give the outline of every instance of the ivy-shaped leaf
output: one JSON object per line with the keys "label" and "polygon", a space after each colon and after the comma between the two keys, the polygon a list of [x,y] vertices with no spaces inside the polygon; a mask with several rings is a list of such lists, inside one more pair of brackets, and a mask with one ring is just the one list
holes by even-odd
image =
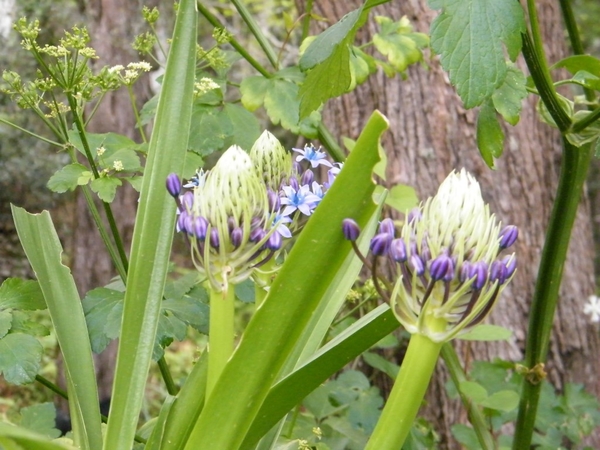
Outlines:
{"label": "ivy-shaped leaf", "polygon": [[46,305],[44,299],[43,294],[36,280],[26,280],[18,278],[9,278],[4,281],[0,287],[0,309],[14,308],[24,310],[34,310],[45,309]]}
{"label": "ivy-shaped leaf", "polygon": [[[69,190],[74,190],[77,186],[81,184],[79,180],[85,172],[88,172],[88,168],[78,163],[73,163],[67,165],[55,173],[48,181],[47,186],[51,191],[58,193],[63,193]],[[87,182],[83,184],[87,184]]]}
{"label": "ivy-shaped leaf", "polygon": [[226,137],[231,133],[228,129],[232,125],[225,122],[222,117],[220,108],[212,106],[200,105],[196,105],[193,110],[192,117],[192,123],[189,137],[188,148],[193,151],[203,156],[208,155],[223,148]]}
{"label": "ivy-shaped leaf", "polygon": [[0,371],[8,383],[19,385],[33,382],[39,370],[43,347],[37,339],[27,334],[17,333],[11,333],[0,339]]}
{"label": "ivy-shaped leaf", "polygon": [[350,47],[345,43],[340,43],[326,60],[316,66],[308,72],[305,81],[300,87],[298,94],[300,98],[300,117],[304,118],[313,111],[317,110],[324,102],[331,98],[339,96],[345,93],[349,90],[352,80],[350,68]]}
{"label": "ivy-shaped leaf", "polygon": [[503,117],[507,122],[514,126],[518,123],[522,106],[522,102],[528,95],[526,88],[526,77],[519,69],[514,66],[509,66],[503,83],[492,95],[492,100],[495,108]]}
{"label": "ivy-shaped leaf", "polygon": [[494,160],[502,155],[504,140],[504,133],[498,121],[495,109],[490,99],[481,106],[477,122],[477,142],[479,150],[485,162],[490,168],[494,169]]}
{"label": "ivy-shaped leaf", "polygon": [[115,162],[120,161],[123,168],[122,170],[126,172],[133,172],[141,169],[140,159],[136,151],[130,148],[122,148],[108,155],[104,154],[100,160],[101,161],[100,168],[113,169]]}
{"label": "ivy-shaped leaf", "polygon": [[423,56],[422,49],[429,45],[429,38],[425,33],[413,32],[411,24],[406,16],[402,17],[400,21],[396,21],[384,16],[377,16],[375,20],[380,26],[380,32],[373,35],[373,43],[379,52],[386,56],[394,68],[399,72],[404,72],[408,66],[422,60]]}
{"label": "ivy-shaped leaf", "polygon": [[298,96],[299,88],[297,84],[283,79],[270,80],[269,88],[265,96],[264,103],[265,108],[270,119],[275,125],[280,123],[282,127],[294,132],[298,131],[299,115],[299,103]]}
{"label": "ivy-shaped leaf", "polygon": [[101,200],[105,202],[110,203],[114,200],[116,193],[117,188],[122,185],[122,181],[118,178],[110,176],[104,176],[93,180],[90,185],[92,191],[96,192]]}
{"label": "ivy-shaped leaf", "polygon": [[[111,340],[107,335],[106,329],[112,327],[120,328],[121,320],[121,314],[116,318],[109,319],[112,311],[116,308],[122,309],[122,304],[124,296],[123,292],[113,290],[105,288],[98,288],[88,292],[82,302],[93,352],[98,354],[102,352]],[[117,323],[111,323],[117,321]]]}
{"label": "ivy-shaped leaf", "polygon": [[25,407],[20,410],[21,418],[20,425],[30,430],[46,436],[51,439],[57,438],[61,435],[61,431],[57,429],[55,425],[56,413],[56,409],[54,404],[50,402],[36,404],[31,406]]}
{"label": "ivy-shaped leaf", "polygon": [[430,0],[430,7],[443,10],[431,25],[431,45],[434,51],[441,56],[441,64],[448,73],[451,81],[468,109],[479,105],[492,95],[505,79],[507,67],[502,42],[511,60],[515,60],[521,48],[521,33],[525,31],[525,24],[523,10],[520,4],[513,0]]}

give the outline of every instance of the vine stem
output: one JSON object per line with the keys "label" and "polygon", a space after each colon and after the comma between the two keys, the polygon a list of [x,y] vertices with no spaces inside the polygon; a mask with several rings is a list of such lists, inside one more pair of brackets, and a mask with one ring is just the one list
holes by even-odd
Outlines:
{"label": "vine stem", "polygon": [[413,334],[411,338],[397,378],[374,431],[366,446],[366,450],[400,450],[410,430],[421,404],[437,362],[443,343],[434,342],[427,337],[420,334]]}
{"label": "vine stem", "polygon": [[525,376],[522,385],[521,397],[513,444],[513,450],[529,449],[533,434],[542,381],[544,375],[543,366],[547,356],[551,331],[558,299],[559,289],[573,225],[575,220],[580,198],[592,155],[591,145],[587,144],[579,148],[575,147],[563,135],[563,162],[555,201],[548,226],[529,316],[529,323],[526,347],[525,364],[530,376]]}
{"label": "vine stem", "polygon": [[210,308],[209,331],[209,341],[208,372],[206,398],[208,399],[218,380],[226,364],[233,352],[234,346],[234,291],[233,286],[228,286],[227,290],[220,293],[210,288]]}

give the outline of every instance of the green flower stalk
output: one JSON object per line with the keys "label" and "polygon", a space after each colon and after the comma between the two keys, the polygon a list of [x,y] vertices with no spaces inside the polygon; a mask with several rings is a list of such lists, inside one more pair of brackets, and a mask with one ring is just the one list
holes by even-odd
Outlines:
{"label": "green flower stalk", "polygon": [[[377,258],[386,257],[397,267],[398,275],[389,297],[393,311],[399,321],[412,335],[400,372],[379,421],[367,446],[368,450],[401,448],[417,413],[433,372],[443,344],[464,333],[484,320],[490,312],[499,295],[514,275],[516,268],[516,255],[500,256],[501,252],[515,242],[519,231],[513,225],[502,228],[483,201],[478,182],[463,169],[458,173],[452,172],[440,186],[437,194],[407,216],[407,220],[398,236],[393,222],[389,219],[382,220],[378,234],[371,240],[372,266],[376,278]],[[351,223],[344,222],[344,232],[348,237],[357,235]],[[392,287],[391,283],[384,281],[385,286]]]}

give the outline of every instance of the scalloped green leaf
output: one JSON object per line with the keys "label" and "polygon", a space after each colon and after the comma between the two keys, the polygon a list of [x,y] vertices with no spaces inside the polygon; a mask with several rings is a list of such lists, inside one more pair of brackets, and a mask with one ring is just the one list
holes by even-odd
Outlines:
{"label": "scalloped green leaf", "polygon": [[269,87],[264,99],[264,105],[268,115],[271,120],[275,125],[279,124],[283,127],[293,132],[298,131],[299,115],[299,102],[298,98],[299,92],[299,86],[292,82],[281,79],[275,79],[270,82]]}
{"label": "scalloped green leaf", "polygon": [[74,190],[79,185],[88,183],[80,183],[80,178],[85,174],[83,173],[88,172],[88,168],[78,163],[73,163],[65,166],[54,174],[48,181],[47,186],[51,191],[58,193],[63,193],[69,190]]}
{"label": "scalloped green leaf", "polygon": [[33,382],[39,370],[43,348],[39,341],[35,338],[27,334],[17,333],[11,333],[0,339],[0,371],[3,375],[6,381],[12,384],[20,385]]}
{"label": "scalloped green leaf", "polygon": [[493,169],[495,158],[498,158],[502,155],[504,142],[504,133],[497,118],[496,111],[490,99],[481,106],[477,121],[477,142],[480,153],[486,164]]}
{"label": "scalloped green leaf", "polygon": [[574,55],[563,59],[553,65],[551,69],[565,68],[567,70],[573,75],[578,72],[583,70],[591,73],[597,76],[600,76],[600,59],[590,55]]}
{"label": "scalloped green leaf", "polygon": [[265,97],[270,86],[271,80],[261,76],[251,76],[243,79],[240,86],[240,91],[242,95],[241,100],[244,107],[251,112],[261,107],[265,101]]}
{"label": "scalloped green leaf", "polygon": [[35,280],[26,280],[18,278],[7,278],[0,287],[0,309],[8,308],[12,308],[24,310],[34,310],[45,309],[46,305],[44,299],[39,283]]}
{"label": "scalloped green leaf", "polygon": [[100,167],[108,169],[114,169],[115,162],[119,161],[122,165],[123,169],[122,170],[126,172],[133,172],[141,169],[140,159],[136,151],[130,148],[121,148],[108,155],[103,155],[101,162]]}
{"label": "scalloped green leaf", "polygon": [[[107,336],[107,328],[115,327],[119,329],[122,316],[122,312],[119,313],[115,319],[113,316],[112,311],[118,308],[122,311],[122,304],[125,293],[105,288],[98,288],[88,292],[82,302],[92,349],[96,354],[101,353],[112,339]],[[114,320],[118,320],[118,323],[114,324]]]}
{"label": "scalloped green leaf", "polygon": [[480,384],[476,382],[472,381],[464,381],[459,384],[460,391],[470,399],[476,403],[480,403],[489,397],[486,389]]}
{"label": "scalloped green leaf", "polygon": [[492,99],[494,107],[503,117],[507,122],[514,126],[518,123],[523,101],[528,95],[526,88],[526,77],[519,69],[514,66],[508,67],[506,76],[502,84],[492,95]]}
{"label": "scalloped green leaf", "polygon": [[376,16],[375,20],[380,26],[380,31],[373,36],[373,43],[379,52],[386,56],[394,68],[399,72],[404,72],[408,66],[422,60],[423,56],[422,49],[426,48],[429,44],[429,38],[426,33],[412,32],[412,26],[405,15],[400,21],[395,21],[388,17],[382,16]]}
{"label": "scalloped green leaf", "polygon": [[0,338],[3,338],[8,332],[11,329],[13,317],[12,313],[7,311],[0,311]]}
{"label": "scalloped green leaf", "polygon": [[[108,157],[118,150],[125,148],[134,148],[138,145],[134,141],[127,136],[111,132],[99,134],[97,133],[86,133],[86,139],[93,157],[97,157],[97,148],[104,147],[105,151],[102,157]],[[69,140],[77,149],[81,153],[85,155],[84,147],[77,131],[72,130],[68,132]]]}
{"label": "scalloped green leaf", "polygon": [[450,80],[467,108],[472,108],[481,104],[502,84],[506,75],[505,48],[512,62],[516,59],[521,48],[521,33],[526,31],[523,9],[519,3],[513,0],[430,0],[430,7],[443,10],[433,21],[431,27],[431,47],[441,58],[442,67],[449,73]]}
{"label": "scalloped green leaf", "polygon": [[122,181],[119,178],[107,176],[105,176],[93,180],[90,185],[92,191],[96,192],[101,200],[105,202],[110,203],[113,201],[116,194],[117,188],[122,185]]}
{"label": "scalloped green leaf", "polygon": [[481,406],[498,411],[509,412],[517,408],[519,401],[519,395],[516,391],[512,390],[502,390],[494,393],[487,398],[478,403],[481,405]]}
{"label": "scalloped green leaf", "polygon": [[62,432],[55,427],[56,410],[55,405],[49,401],[45,403],[37,404],[31,406],[25,407],[20,410],[21,418],[20,425],[23,427],[52,439],[58,438]]}
{"label": "scalloped green leaf", "polygon": [[198,153],[203,156],[208,155],[223,148],[225,144],[225,139],[229,132],[226,128],[231,125],[226,123],[222,120],[220,108],[214,106],[196,105],[193,110],[192,117],[192,124],[189,136],[188,147],[191,150]]}
{"label": "scalloped green leaf", "polygon": [[260,126],[257,118],[245,108],[237,104],[230,103],[226,103],[223,107],[223,112],[229,120],[231,124],[231,135],[226,141],[226,148],[235,144],[248,151],[261,133]]}

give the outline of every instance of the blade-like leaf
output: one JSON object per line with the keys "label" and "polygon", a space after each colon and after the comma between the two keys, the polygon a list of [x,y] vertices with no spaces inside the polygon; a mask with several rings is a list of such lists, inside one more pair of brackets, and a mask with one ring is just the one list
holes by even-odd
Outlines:
{"label": "blade-like leaf", "polygon": [[[387,121],[377,110],[372,116],[335,182],[299,237],[286,262],[271,287],[269,294],[250,322],[236,351],[225,367],[197,423],[187,444],[186,449],[211,448],[234,449],[238,448],[265,398],[271,385],[291,351],[331,281],[343,263],[351,247],[344,239],[340,229],[343,218],[352,217],[363,226],[376,208],[371,199],[374,188],[371,174],[378,157],[379,138],[388,125]],[[247,374],[241,383],[240,373]]]}
{"label": "blade-like leaf", "polygon": [[22,427],[15,426],[0,422],[0,447],[5,446],[7,449],[11,442],[21,446],[17,448],[31,450],[74,450],[77,448],[53,442],[46,437],[28,430]]}
{"label": "blade-like leaf", "polygon": [[78,406],[70,410],[73,421],[81,425],[75,433],[75,443],[84,449],[97,449],[102,446],[101,423],[95,373],[88,333],[83,310],[76,286],[69,269],[61,263],[61,259],[63,250],[48,211],[33,215],[20,208],[11,205],[13,216],[18,234],[28,259],[37,277],[49,311],[63,356],[66,375],[69,382],[69,392],[70,404]]}
{"label": "blade-like leaf", "polygon": [[150,143],[132,244],[130,268],[128,278],[111,406],[104,450],[130,450],[142,403],[147,375],[153,351],[174,228],[175,216],[175,206],[165,188],[166,176],[172,172],[181,173],[186,154],[191,118],[194,80],[195,76],[196,25],[197,21],[196,2],[192,0],[182,0],[179,5],[172,44],[169,54],[157,111],[157,115]]}

